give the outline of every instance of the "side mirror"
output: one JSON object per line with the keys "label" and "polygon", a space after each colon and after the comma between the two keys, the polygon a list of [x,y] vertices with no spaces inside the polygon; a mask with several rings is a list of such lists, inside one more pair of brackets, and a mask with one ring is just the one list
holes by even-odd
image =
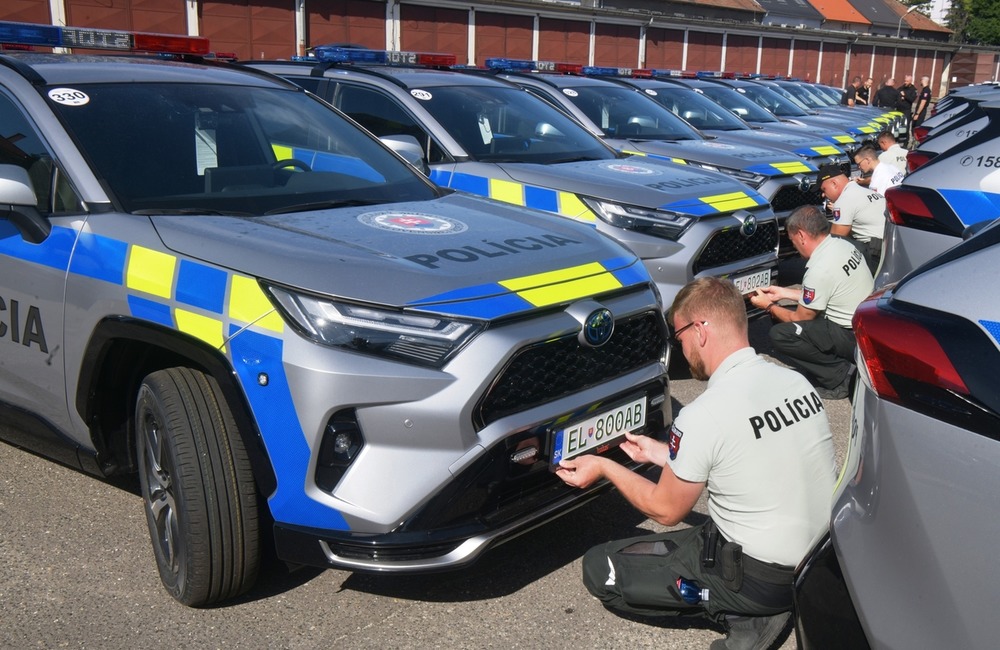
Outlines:
{"label": "side mirror", "polygon": [[43,242],[51,231],[51,224],[36,210],[37,198],[27,170],[16,165],[0,165],[0,218],[6,218],[18,229],[23,239],[35,244]]}
{"label": "side mirror", "polygon": [[426,176],[429,176],[429,168],[423,156],[424,155],[423,148],[415,137],[411,135],[389,135],[379,137],[382,142],[418,170]]}

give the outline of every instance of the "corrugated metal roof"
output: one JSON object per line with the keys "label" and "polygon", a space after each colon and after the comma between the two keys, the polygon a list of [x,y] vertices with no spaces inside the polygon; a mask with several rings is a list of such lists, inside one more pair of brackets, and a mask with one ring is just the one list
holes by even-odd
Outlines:
{"label": "corrugated metal roof", "polygon": [[887,3],[882,0],[853,0],[852,6],[874,25],[884,29],[893,30],[897,28],[899,20],[899,16]]}
{"label": "corrugated metal roof", "polygon": [[809,20],[820,21],[823,17],[814,7],[805,0],[757,0],[769,14],[784,16],[793,16]]}
{"label": "corrugated metal roof", "polygon": [[678,0],[682,3],[705,6],[727,9],[732,9],[748,11],[759,13],[764,13],[765,9],[755,0]]}
{"label": "corrugated metal roof", "polygon": [[848,0],[809,0],[810,4],[820,12],[827,21],[855,23],[865,25],[871,25],[870,21],[854,8]]}

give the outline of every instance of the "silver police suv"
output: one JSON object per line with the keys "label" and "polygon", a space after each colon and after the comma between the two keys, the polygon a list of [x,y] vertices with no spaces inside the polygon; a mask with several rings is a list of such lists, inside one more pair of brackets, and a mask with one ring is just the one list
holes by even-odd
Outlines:
{"label": "silver police suv", "polygon": [[795,585],[798,648],[805,650],[888,648],[991,648],[996,646],[995,604],[998,587],[991,577],[996,560],[991,541],[1000,536],[1000,518],[996,498],[1000,485],[1000,301],[993,300],[995,270],[1000,262],[1000,226],[992,225],[911,273],[890,291],[873,295],[859,306],[853,321],[857,342],[858,381],[853,399],[850,442],[832,505],[829,531],[802,563]]}
{"label": "silver police suv", "polygon": [[9,440],[99,476],[138,472],[154,553],[163,585],[179,602],[197,606],[230,598],[250,588],[258,572],[264,535],[273,536],[278,557],[291,563],[381,571],[435,570],[468,565],[489,547],[587,502],[608,485],[582,491],[566,487],[551,470],[560,460],[584,453],[607,453],[636,468],[616,446],[627,430],[660,437],[670,420],[666,326],[654,284],[637,256],[592,228],[544,213],[440,188],[329,105],[281,78],[206,58],[206,39],[0,23],[0,41],[43,47],[172,51],[172,57],[0,53],[0,408]]}
{"label": "silver police suv", "polygon": [[[433,68],[452,64],[454,55],[350,49],[318,45],[314,56],[301,61],[252,62],[245,65],[283,76],[322,97],[380,137],[412,142],[428,165],[430,178],[442,186],[546,211],[583,222],[621,241],[642,259],[666,303],[691,279],[708,275],[730,278],[746,295],[774,275],[777,263],[778,225],[767,199],[758,191],[725,174],[643,156],[628,156],[617,152],[560,111],[516,85],[485,75]],[[790,174],[762,164],[768,171],[792,179]],[[746,173],[764,182],[769,176]],[[792,159],[791,164],[807,169],[804,163]]]}

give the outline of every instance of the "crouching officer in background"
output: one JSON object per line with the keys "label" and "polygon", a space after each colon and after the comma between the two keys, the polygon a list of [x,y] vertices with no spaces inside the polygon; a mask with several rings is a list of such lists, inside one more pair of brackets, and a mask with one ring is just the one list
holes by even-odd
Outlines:
{"label": "crouching officer in background", "polygon": [[[786,220],[786,231],[795,248],[807,261],[801,288],[771,286],[759,290],[749,298],[753,305],[768,312],[776,323],[769,332],[775,348],[810,377],[822,397],[830,399],[847,398],[854,371],[855,338],[852,327],[853,315],[859,304],[873,292],[873,276],[860,250],[851,242],[831,235],[830,223],[819,207],[810,205],[797,208]],[[779,305],[778,300],[796,300],[797,306],[792,310]]]}
{"label": "crouching officer in background", "polygon": [[863,187],[846,176],[838,165],[823,165],[819,170],[817,181],[823,194],[832,205],[833,217],[831,233],[839,237],[850,238],[863,252],[870,271],[874,275],[881,259],[883,240],[886,227],[886,202],[883,196],[874,190]]}
{"label": "crouching officer in background", "polygon": [[705,392],[680,411],[670,430],[669,445],[645,436],[629,435],[621,448],[634,460],[663,468],[656,483],[603,456],[587,455],[562,462],[556,473],[570,486],[583,488],[607,478],[636,509],[664,526],[676,526],[689,514],[707,485],[710,521],[700,526],[603,544],[588,550],[583,560],[583,580],[589,591],[609,608],[642,615],[700,616],[725,625],[729,638],[714,641],[711,648],[766,648],[780,636],[790,617],[794,568],[827,525],[835,474],[832,438],[823,402],[801,374],[761,359],[749,345],[745,302],[731,281],[702,277],[681,289],[668,313],[675,346],[679,344],[695,378],[708,381]]}

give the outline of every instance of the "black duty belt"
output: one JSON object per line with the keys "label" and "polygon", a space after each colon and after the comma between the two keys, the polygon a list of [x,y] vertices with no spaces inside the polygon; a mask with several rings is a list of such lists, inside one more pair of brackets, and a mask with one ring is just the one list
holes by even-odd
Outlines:
{"label": "black duty belt", "polygon": [[709,520],[702,528],[703,549],[701,558],[703,566],[713,571],[722,578],[727,588],[768,607],[781,608],[790,606],[795,572],[794,567],[765,562],[743,554],[741,545],[726,540],[719,532],[713,521]]}

